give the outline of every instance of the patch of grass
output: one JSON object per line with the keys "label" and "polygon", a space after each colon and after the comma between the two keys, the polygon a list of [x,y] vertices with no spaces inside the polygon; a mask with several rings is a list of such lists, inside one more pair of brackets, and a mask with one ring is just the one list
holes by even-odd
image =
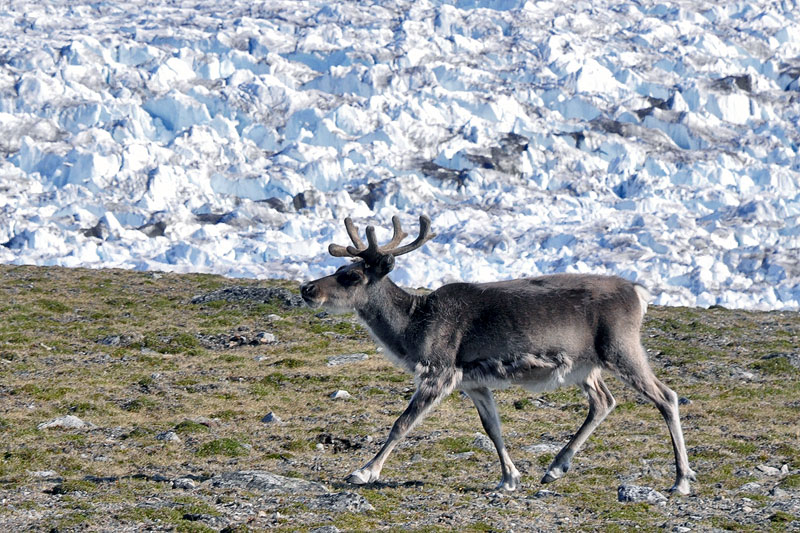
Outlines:
{"label": "patch of grass", "polygon": [[304,361],[294,358],[285,358],[273,363],[273,366],[289,368],[297,368],[307,365]]}
{"label": "patch of grass", "polygon": [[232,438],[219,438],[203,444],[197,450],[196,454],[201,457],[206,457],[214,455],[221,455],[231,457],[245,456],[249,454],[249,448],[237,440]]}
{"label": "patch of grass", "polygon": [[769,375],[778,376],[792,376],[800,373],[800,370],[792,365],[788,358],[784,357],[770,357],[770,358],[757,361],[750,365],[751,368],[762,372]]}
{"label": "patch of grass", "polygon": [[307,440],[295,439],[288,442],[282,444],[282,447],[287,450],[296,452],[303,451],[313,450],[315,446],[314,443]]}
{"label": "patch of grass", "polygon": [[798,517],[790,513],[783,511],[778,510],[769,517],[770,522],[774,524],[786,524],[800,519]]}
{"label": "patch of grass", "polygon": [[474,451],[475,449],[473,445],[474,437],[462,436],[460,437],[445,437],[439,440],[438,444],[443,447],[445,451],[452,453],[463,453],[469,451]]}
{"label": "patch of grass", "polygon": [[729,440],[725,443],[727,448],[731,450],[740,455],[746,456],[750,455],[754,453],[758,450],[758,445],[753,442],[748,441],[736,440]]}
{"label": "patch of grass", "polygon": [[800,474],[790,474],[781,480],[780,486],[785,489],[800,489]]}
{"label": "patch of grass", "polygon": [[53,494],[66,494],[74,492],[94,492],[98,487],[91,481],[80,479],[75,479],[71,480],[66,480],[53,488]]}
{"label": "patch of grass", "polygon": [[174,427],[175,433],[188,434],[202,432],[209,432],[209,427],[203,424],[199,423],[189,420],[183,420]]}
{"label": "patch of grass", "polygon": [[52,313],[63,314],[69,312],[70,310],[69,306],[60,301],[51,299],[39,299],[36,303],[41,308]]}
{"label": "patch of grass", "polygon": [[145,396],[140,396],[135,399],[124,402],[121,406],[123,410],[130,412],[150,411],[158,408],[158,402],[155,400]]}

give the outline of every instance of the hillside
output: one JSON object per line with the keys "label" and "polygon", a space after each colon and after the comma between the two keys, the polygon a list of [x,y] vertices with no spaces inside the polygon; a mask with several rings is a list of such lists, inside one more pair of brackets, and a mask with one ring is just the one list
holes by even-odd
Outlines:
{"label": "hillside", "polygon": [[[681,413],[693,468],[699,473],[694,495],[656,503],[622,503],[616,498],[619,485],[641,485],[665,493],[673,479],[673,460],[666,429],[658,412],[612,378],[607,381],[619,404],[573,462],[573,470],[563,479],[545,487],[537,483],[555,450],[577,429],[586,414],[586,402],[575,388],[535,395],[513,388],[496,394],[509,450],[524,478],[521,490],[511,494],[494,492],[500,469],[494,451],[486,451],[476,411],[467,397],[453,393],[389,459],[379,485],[358,488],[342,483],[346,475],[374,454],[413,391],[412,380],[385,361],[353,316],[331,316],[297,306],[296,285],[205,275],[0,265],[0,528],[9,531],[336,531],[403,530],[414,531],[557,531],[568,530],[751,531],[800,529],[800,313],[651,306],[642,334],[656,373],[682,396]],[[70,414],[86,425],[76,428],[46,427],[46,423]],[[349,391],[350,399],[331,399],[336,390]]]}

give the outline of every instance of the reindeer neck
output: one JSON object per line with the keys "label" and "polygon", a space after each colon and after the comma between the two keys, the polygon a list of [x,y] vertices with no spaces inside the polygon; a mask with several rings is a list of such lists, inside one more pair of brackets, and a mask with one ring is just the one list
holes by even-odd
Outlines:
{"label": "reindeer neck", "polygon": [[385,278],[369,288],[373,292],[367,304],[356,310],[359,316],[369,329],[373,335],[391,354],[386,355],[398,357],[405,362],[401,365],[407,367],[411,361],[405,361],[407,356],[406,343],[406,333],[412,321],[414,313],[420,306],[425,297],[411,294],[400,288],[389,279]]}

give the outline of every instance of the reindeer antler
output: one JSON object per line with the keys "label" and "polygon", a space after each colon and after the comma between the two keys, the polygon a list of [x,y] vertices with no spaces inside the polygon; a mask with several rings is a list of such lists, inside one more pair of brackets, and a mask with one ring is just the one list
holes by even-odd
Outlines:
{"label": "reindeer antler", "polygon": [[378,246],[374,226],[368,226],[366,229],[367,243],[366,247],[360,238],[357,229],[349,217],[345,219],[345,227],[350,238],[355,246],[343,246],[335,244],[329,244],[329,253],[336,257],[358,257],[369,263],[374,263],[379,257],[388,255],[397,256],[408,253],[419,248],[437,235],[430,232],[431,220],[425,215],[420,215],[420,234],[413,242],[403,246],[398,246],[408,234],[402,230],[399,216],[392,217],[393,231],[393,237],[386,245]]}

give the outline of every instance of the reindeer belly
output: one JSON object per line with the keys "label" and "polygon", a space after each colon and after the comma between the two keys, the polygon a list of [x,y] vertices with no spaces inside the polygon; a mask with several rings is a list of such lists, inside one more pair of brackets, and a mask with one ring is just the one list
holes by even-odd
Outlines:
{"label": "reindeer belly", "polygon": [[499,357],[477,357],[461,362],[460,366],[462,371],[464,388],[484,386],[494,389],[507,387],[511,385],[519,385],[533,392],[539,392],[553,389],[566,385],[578,383],[584,380],[594,366],[582,358],[575,356],[564,350],[551,350],[541,353],[522,352],[514,354],[507,353]]}

